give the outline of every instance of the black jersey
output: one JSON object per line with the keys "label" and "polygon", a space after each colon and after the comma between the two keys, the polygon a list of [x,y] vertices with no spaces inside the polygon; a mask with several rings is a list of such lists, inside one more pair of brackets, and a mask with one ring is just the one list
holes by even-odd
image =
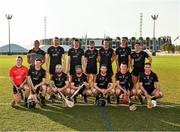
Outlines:
{"label": "black jersey", "polygon": [[143,68],[144,70],[145,58],[148,58],[149,56],[146,52],[142,51],[139,53],[133,52],[131,55],[131,57],[134,61],[134,63],[133,67],[136,68]]}
{"label": "black jersey", "polygon": [[84,83],[82,82],[87,82],[87,78],[85,74],[83,72],[81,77],[76,76],[78,75],[73,75],[72,77],[72,81],[74,84],[74,86],[78,87],[82,85]]}
{"label": "black jersey", "polygon": [[40,70],[36,70],[35,67],[33,67],[29,69],[28,76],[30,76],[33,84],[35,86],[40,83],[41,83],[44,78],[46,77],[46,73],[44,69],[42,67]]}
{"label": "black jersey", "polygon": [[151,71],[150,75],[145,75],[145,73],[141,73],[140,76],[140,84],[141,82],[143,86],[146,91],[151,91],[155,89],[154,84],[156,82],[158,82],[158,78],[156,74],[152,72]]}
{"label": "black jersey", "polygon": [[125,74],[120,73],[122,72],[118,72],[116,75],[116,80],[119,81],[119,84],[123,89],[130,90],[134,87],[133,86],[132,77],[130,73],[128,72]]}
{"label": "black jersey", "polygon": [[107,73],[106,76],[101,76],[103,75],[99,74],[96,76],[96,82],[98,87],[100,88],[107,89],[108,88],[108,84],[111,83],[112,83],[111,75],[110,77]]}
{"label": "black jersey", "polygon": [[70,66],[81,65],[81,59],[84,54],[84,53],[83,49],[79,48],[79,49],[70,48],[72,49],[69,49],[68,54],[69,57],[70,55]]}
{"label": "black jersey", "polygon": [[90,49],[86,50],[85,55],[85,56],[87,59],[87,67],[92,67],[90,68],[95,67],[96,69],[97,65],[97,60],[98,54],[98,50],[94,49],[96,50],[88,50]]}
{"label": "black jersey", "polygon": [[120,47],[116,49],[116,55],[118,55],[118,59],[119,67],[122,62],[126,62],[127,66],[128,64],[128,56],[131,55],[131,49],[129,47],[125,47],[125,48]]}
{"label": "black jersey", "polygon": [[67,84],[65,83],[67,80],[67,73],[66,75],[63,71],[61,75],[62,76],[58,76],[57,72],[56,74],[55,72],[52,76],[52,79],[50,80],[54,81],[55,86],[59,88],[61,88],[65,86]]}
{"label": "black jersey", "polygon": [[28,54],[30,58],[30,64],[33,65],[34,65],[36,59],[41,59],[42,61],[45,57],[45,52],[39,48],[40,49],[36,51],[33,49],[29,50],[28,53]]}
{"label": "black jersey", "polygon": [[47,49],[47,54],[49,54],[50,58],[50,65],[62,64],[61,60],[62,58],[63,53],[64,55],[64,49],[63,48],[59,46],[57,47],[52,46]]}
{"label": "black jersey", "polygon": [[111,59],[113,55],[113,51],[114,52],[112,48],[110,48],[107,50],[106,51],[103,47],[99,50],[99,54],[101,59],[100,60],[100,64],[103,65],[101,64],[106,64],[107,66],[111,66]]}

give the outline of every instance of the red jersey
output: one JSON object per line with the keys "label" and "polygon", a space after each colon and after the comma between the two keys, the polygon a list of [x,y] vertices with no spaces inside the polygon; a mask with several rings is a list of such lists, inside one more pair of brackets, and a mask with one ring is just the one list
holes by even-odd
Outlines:
{"label": "red jersey", "polygon": [[19,67],[15,66],[14,66],[10,69],[9,73],[10,77],[12,77],[13,80],[16,85],[21,85],[24,81],[26,78],[28,74],[28,69],[24,66]]}

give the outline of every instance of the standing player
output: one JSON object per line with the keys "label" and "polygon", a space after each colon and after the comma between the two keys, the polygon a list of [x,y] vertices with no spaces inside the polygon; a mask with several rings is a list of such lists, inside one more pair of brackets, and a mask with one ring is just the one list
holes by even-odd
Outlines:
{"label": "standing player", "polygon": [[126,37],[122,37],[122,40],[119,48],[116,49],[116,57],[117,71],[119,71],[119,68],[122,62],[125,62],[128,67],[128,69],[130,69],[131,61],[131,49],[128,47],[127,46]]}
{"label": "standing player", "polygon": [[75,69],[76,73],[76,74],[72,76],[71,86],[72,92],[71,94],[73,94],[79,87],[80,86],[83,84],[84,84],[83,88],[80,90],[76,96],[74,96],[74,102],[77,103],[77,98],[75,97],[79,94],[81,94],[84,98],[84,102],[87,103],[87,97],[85,93],[85,90],[88,86],[87,79],[86,75],[82,72],[82,67],[80,65],[76,65]]}
{"label": "standing player", "polygon": [[[94,81],[94,87],[98,92],[97,91],[96,101],[99,100],[100,96],[101,96],[102,98],[103,94],[107,94],[110,92],[113,87],[112,80],[111,76],[108,74],[107,73],[107,66],[103,64],[102,64],[100,69],[100,73],[97,75],[95,80]],[[111,103],[110,100],[110,96],[108,95],[107,98],[107,103]]]}
{"label": "standing player", "polygon": [[94,41],[90,41],[89,44],[88,48],[85,53],[86,69],[87,76],[88,82],[90,81],[90,77],[91,73],[93,76],[93,80],[91,81],[94,81],[94,79],[97,73],[97,63],[98,55],[98,51],[99,50],[95,49],[95,45]]}
{"label": "standing player", "polygon": [[55,72],[55,68],[57,64],[60,64],[65,67],[64,62],[65,64],[64,50],[63,48],[59,46],[60,42],[60,39],[57,37],[55,37],[53,41],[53,45],[52,46],[48,48],[46,56],[46,72],[50,74],[52,76]]}
{"label": "standing player", "polygon": [[84,72],[85,72],[84,65],[84,53],[83,49],[80,48],[80,43],[78,39],[75,39],[73,42],[73,48],[70,48],[68,52],[67,66],[65,67],[67,68],[66,72],[69,73],[70,73],[71,78],[73,74],[74,75],[76,74],[75,70],[75,66],[78,65],[82,65],[83,71]]}
{"label": "standing player", "polygon": [[132,75],[133,79],[133,88],[136,89],[136,85],[139,79],[140,72],[141,73],[145,72],[144,71],[144,66],[146,57],[148,59],[151,64],[152,60],[152,59],[146,52],[142,51],[142,49],[140,45],[141,44],[137,42],[134,46],[135,48],[135,52],[132,53],[131,56],[133,67]]}
{"label": "standing player", "polygon": [[40,44],[39,40],[35,40],[34,42],[34,46],[33,49],[29,50],[27,55],[27,59],[28,63],[32,66],[34,66],[35,60],[37,59],[41,59],[43,64],[44,64],[45,60],[45,52],[42,50],[41,50],[39,46],[40,46]]}
{"label": "standing player", "polygon": [[43,105],[45,105],[45,99],[46,89],[45,80],[46,76],[46,72],[42,67],[42,60],[40,59],[36,59],[35,62],[35,66],[29,69],[28,77],[28,81],[30,88],[31,86],[31,91],[32,93],[35,97],[35,102],[39,103],[39,101],[40,99],[40,103]]}
{"label": "standing player", "polygon": [[25,100],[25,107],[27,104],[27,99],[29,95],[30,91],[28,86],[24,84],[28,83],[27,82],[28,69],[24,66],[22,65],[23,61],[22,57],[20,56],[19,55],[16,59],[16,65],[11,68],[9,72],[10,80],[13,86],[13,96],[14,98],[11,104],[12,108],[13,107],[18,103],[20,102],[23,96],[21,95],[24,93],[22,93],[24,90]]}
{"label": "standing player", "polygon": [[116,75],[116,90],[117,102],[118,105],[119,101],[119,95],[121,94],[125,95],[123,96],[126,97],[130,98],[131,95],[135,95],[136,93],[136,92],[133,88],[132,90],[133,86],[132,77],[128,70],[127,65],[127,63],[126,62],[122,62],[120,66],[120,70]]}
{"label": "standing player", "polygon": [[[55,73],[53,74],[51,79],[50,86],[49,88],[48,86],[47,92],[50,96],[50,98],[52,101],[53,102],[54,102],[55,96],[52,95],[59,93],[57,92],[62,92],[64,95],[66,91],[66,88],[68,88],[69,84],[67,77],[67,73],[66,75],[62,70],[62,66],[59,64],[57,65],[56,66]],[[55,86],[54,88],[53,84],[51,87],[52,82]]]}
{"label": "standing player", "polygon": [[105,39],[103,42],[103,47],[99,50],[99,54],[100,66],[100,68],[102,64],[107,66],[107,75],[108,73],[111,77],[113,75],[112,64],[112,63],[114,60],[114,53],[113,49],[109,47],[109,43],[110,45],[109,40],[110,39]]}
{"label": "standing player", "polygon": [[157,73],[152,72],[151,68],[151,64],[149,63],[145,63],[144,69],[145,71],[141,74],[140,75],[140,91],[138,92],[139,96],[145,95],[144,96],[147,98],[145,99],[149,99],[148,95],[149,97],[149,95],[154,97],[150,98],[153,100],[154,100],[154,101],[156,105],[156,99],[161,98],[163,95],[161,91],[160,92],[160,87],[158,78],[156,74]]}

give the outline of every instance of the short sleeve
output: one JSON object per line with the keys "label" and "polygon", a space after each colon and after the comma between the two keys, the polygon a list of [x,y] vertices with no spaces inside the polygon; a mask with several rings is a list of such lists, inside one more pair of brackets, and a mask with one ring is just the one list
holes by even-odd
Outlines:
{"label": "short sleeve", "polygon": [[86,49],[84,56],[85,54],[85,57],[89,57],[87,55],[87,51]]}
{"label": "short sleeve", "polygon": [[80,52],[83,57],[84,54],[84,50],[82,48]]}
{"label": "short sleeve", "polygon": [[62,48],[62,54],[64,54],[64,48]]}
{"label": "short sleeve", "polygon": [[119,72],[117,73],[116,74],[116,80],[118,80],[119,76]]}
{"label": "short sleeve", "polygon": [[13,75],[13,70],[12,69],[14,68],[11,68],[9,72],[9,76],[12,77]]}
{"label": "short sleeve", "polygon": [[140,74],[140,82],[143,82],[143,74]]}
{"label": "short sleeve", "polygon": [[50,54],[50,46],[47,50],[47,54]]}
{"label": "short sleeve", "polygon": [[154,72],[154,81],[157,82],[159,81],[157,76]]}
{"label": "short sleeve", "polygon": [[69,49],[68,52],[68,56],[71,56],[71,49]]}
{"label": "short sleeve", "polygon": [[131,55],[131,49],[128,47],[127,51],[128,55]]}
{"label": "short sleeve", "polygon": [[144,52],[145,57],[148,58],[149,57],[148,53]]}
{"label": "short sleeve", "polygon": [[46,73],[44,69],[43,72],[42,77],[45,78],[46,78]]}
{"label": "short sleeve", "polygon": [[32,72],[31,67],[28,71],[28,76],[31,76],[32,74]]}

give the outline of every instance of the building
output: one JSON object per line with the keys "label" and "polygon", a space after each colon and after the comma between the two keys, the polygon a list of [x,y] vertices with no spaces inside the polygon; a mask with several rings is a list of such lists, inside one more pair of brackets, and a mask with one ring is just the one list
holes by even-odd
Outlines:
{"label": "building", "polygon": [[[153,42],[155,42],[156,47],[155,48],[156,50],[160,50],[160,46],[166,43],[170,44],[172,43],[171,38],[170,36],[163,36],[156,39],[156,38],[154,39],[149,37],[143,38],[144,37],[134,38],[136,37],[128,38],[127,36],[127,43],[128,47],[131,47],[129,48],[134,49],[134,45],[136,42],[140,42],[143,48],[144,49],[148,49],[152,50],[153,46]],[[102,45],[104,38],[88,38],[84,37],[86,38],[76,38],[80,40],[81,46],[83,49],[87,49],[88,42],[90,41],[94,41],[95,43],[96,48],[98,49],[103,46]],[[118,48],[120,44],[121,40],[120,37],[115,37],[117,38],[109,38],[110,42],[110,47],[112,47],[114,49]],[[64,45],[69,45],[71,48],[72,43],[72,39],[74,38],[61,38],[61,44]],[[52,39],[44,39],[40,40],[41,45],[51,45],[52,43]]]}
{"label": "building", "polygon": [[[27,49],[16,44],[10,44],[10,54],[27,54],[28,50]],[[0,54],[9,54],[9,44],[8,44],[6,45],[5,45],[1,47],[0,48]]]}

